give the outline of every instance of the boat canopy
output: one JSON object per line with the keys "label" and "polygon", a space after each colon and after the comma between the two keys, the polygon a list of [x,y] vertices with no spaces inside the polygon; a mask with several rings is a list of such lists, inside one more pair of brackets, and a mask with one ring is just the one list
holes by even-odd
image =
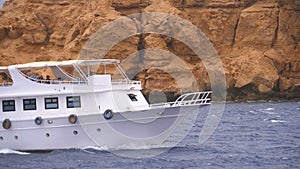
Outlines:
{"label": "boat canopy", "polygon": [[8,67],[4,66],[0,66],[0,72],[6,72],[8,69]]}
{"label": "boat canopy", "polygon": [[[120,63],[120,61],[116,59],[96,59],[92,60],[75,60],[59,61],[55,61],[37,62],[33,62],[24,64],[20,64],[14,66],[17,68],[20,69],[24,69],[41,68],[47,67],[64,66],[71,66],[75,65],[82,66],[80,65],[86,66],[101,65],[112,64],[116,64]],[[2,69],[2,67],[0,67],[0,72]],[[8,68],[6,67],[5,67],[6,69]],[[4,70],[4,67],[3,68]]]}
{"label": "boat canopy", "polygon": [[[129,81],[129,79],[122,69],[119,65],[120,61],[116,59],[94,59],[92,60],[78,60],[56,61],[34,62],[22,64],[13,65],[8,67],[0,67],[0,73],[3,72],[5,73],[8,72],[8,68],[17,69],[20,74],[30,80],[35,81],[48,83],[49,79],[53,82],[56,81],[60,83],[65,80],[68,83],[85,83],[89,81],[88,77],[96,74],[101,75],[101,74],[106,75],[108,74],[113,75],[112,77],[114,81]],[[40,74],[40,71],[37,75],[35,72],[26,72],[29,70],[37,70],[42,69],[48,70],[46,75]],[[44,78],[46,77],[46,80],[40,80]]]}

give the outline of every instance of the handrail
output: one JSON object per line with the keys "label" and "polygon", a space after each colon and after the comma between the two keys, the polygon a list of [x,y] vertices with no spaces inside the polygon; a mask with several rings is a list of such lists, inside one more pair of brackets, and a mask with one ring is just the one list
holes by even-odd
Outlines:
{"label": "handrail", "polygon": [[134,81],[128,80],[130,81],[124,80],[120,80],[122,81],[113,81],[110,83],[119,85],[123,84],[127,85],[125,84],[137,85],[142,83],[139,81]]}
{"label": "handrail", "polygon": [[0,86],[5,87],[14,85],[13,84],[13,82],[2,82],[1,84],[0,82]]}
{"label": "handrail", "polygon": [[175,102],[170,102],[160,103],[152,104],[148,105],[152,108],[157,107],[170,107],[181,106],[198,105],[206,105],[210,104],[211,100],[210,96],[212,92],[213,91],[207,91],[203,92],[197,92],[184,94],[179,97]]}
{"label": "handrail", "polygon": [[211,99],[210,96],[212,92],[210,91],[206,91],[204,92],[197,92],[184,94],[179,97],[174,103],[174,105],[182,106],[183,105],[194,105],[199,104],[201,105],[206,104],[210,104]]}
{"label": "handrail", "polygon": [[38,83],[49,84],[86,84],[87,82],[83,80],[81,81],[80,79],[72,81],[67,81],[55,79],[51,79],[49,80],[33,78],[23,73],[22,71],[18,70],[19,73],[26,78],[30,80]]}

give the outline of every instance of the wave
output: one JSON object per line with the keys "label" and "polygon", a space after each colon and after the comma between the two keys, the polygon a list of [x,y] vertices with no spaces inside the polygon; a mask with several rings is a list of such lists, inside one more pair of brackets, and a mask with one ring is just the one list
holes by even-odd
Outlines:
{"label": "wave", "polygon": [[107,151],[124,150],[142,150],[159,149],[167,149],[172,148],[177,146],[172,144],[173,145],[168,145],[162,144],[160,145],[129,145],[122,145],[111,148],[106,147],[90,146],[86,147],[82,149],[81,150],[85,151],[90,152],[90,150],[101,151]]}
{"label": "wave", "polygon": [[0,154],[13,154],[24,155],[28,155],[31,153],[25,152],[23,152],[10,149],[0,149]]}
{"label": "wave", "polygon": [[95,146],[87,146],[87,147],[80,149],[87,152],[91,152],[89,150],[104,151],[110,150],[109,149],[109,148],[105,146],[101,147]]}
{"label": "wave", "polygon": [[273,123],[287,123],[287,121],[281,120],[271,119],[270,121]]}
{"label": "wave", "polygon": [[279,114],[275,112],[274,113],[275,108],[267,108],[265,109],[260,109],[257,111],[267,114],[272,115]]}

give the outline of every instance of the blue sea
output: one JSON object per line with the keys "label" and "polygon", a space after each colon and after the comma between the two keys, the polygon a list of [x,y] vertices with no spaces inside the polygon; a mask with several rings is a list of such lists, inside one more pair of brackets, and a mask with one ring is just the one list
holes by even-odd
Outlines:
{"label": "blue sea", "polygon": [[[228,168],[233,169],[254,168],[269,169],[300,168],[300,102],[252,102],[250,103],[227,103],[221,121],[213,134],[207,141],[201,144],[199,142],[199,134],[206,118],[207,114],[202,112],[195,116],[196,120],[192,128],[187,135],[179,144],[174,147],[160,146],[162,147],[152,147],[134,148],[130,147],[112,151],[104,147],[100,148],[93,147],[82,150],[78,149],[64,150],[55,150],[51,152],[43,153],[27,153],[5,149],[0,151],[0,168],[42,168],[57,169],[78,168],[82,169],[87,168],[189,168]],[[155,156],[144,158],[133,158],[121,156],[115,153],[119,151],[137,154],[154,150],[159,150],[164,152]]]}

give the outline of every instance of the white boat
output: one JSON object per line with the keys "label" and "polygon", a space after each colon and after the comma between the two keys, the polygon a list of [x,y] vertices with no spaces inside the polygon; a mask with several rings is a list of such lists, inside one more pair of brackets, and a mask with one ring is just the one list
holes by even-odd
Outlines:
{"label": "white boat", "polygon": [[[0,67],[0,72],[2,79],[0,86],[0,149],[6,148],[25,151],[40,150],[66,149],[73,148],[83,148],[93,146],[115,147],[125,145],[155,145],[162,144],[170,135],[190,111],[194,111],[201,106],[210,104],[210,91],[190,93],[182,95],[174,102],[170,102],[158,104],[149,104],[141,92],[141,81],[133,81],[129,79],[119,65],[119,60],[111,59],[99,59],[97,60],[73,60],[57,62],[37,62]],[[36,73],[43,73],[43,78]],[[45,75],[46,73],[50,75],[46,79]]]}

